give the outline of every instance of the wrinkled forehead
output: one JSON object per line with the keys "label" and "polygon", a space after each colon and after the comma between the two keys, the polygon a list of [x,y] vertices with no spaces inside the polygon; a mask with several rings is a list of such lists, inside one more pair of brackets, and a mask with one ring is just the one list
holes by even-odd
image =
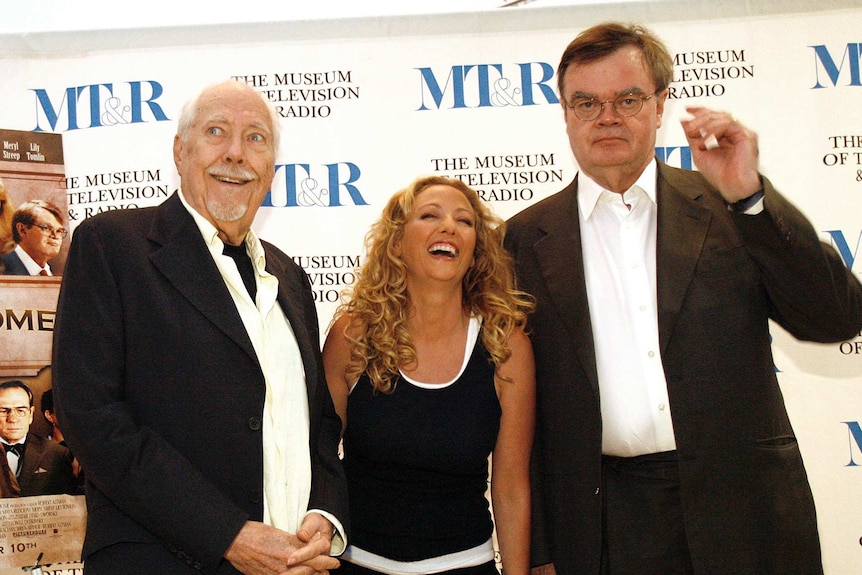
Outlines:
{"label": "wrinkled forehead", "polygon": [[239,123],[245,126],[253,127],[273,133],[272,116],[266,104],[257,93],[242,86],[235,86],[228,84],[210,89],[202,94],[199,99],[195,116],[192,120],[192,124],[204,124],[212,122],[231,123]]}

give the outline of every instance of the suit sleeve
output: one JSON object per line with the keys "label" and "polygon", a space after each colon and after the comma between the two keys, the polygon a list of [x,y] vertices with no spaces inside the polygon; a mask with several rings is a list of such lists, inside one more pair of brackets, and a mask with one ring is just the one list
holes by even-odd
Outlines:
{"label": "suit sleeve", "polygon": [[[531,518],[531,537],[530,560],[531,567],[535,567],[553,562],[553,551],[545,505],[545,487],[542,480],[545,475],[542,470],[541,453],[543,444],[542,427],[537,420],[530,462]],[[504,246],[509,253],[516,261],[521,262],[519,251],[521,240],[519,233],[519,227],[510,220],[507,224],[507,229],[504,239]],[[537,395],[543,392],[542,388],[537,387]],[[528,318],[527,334],[531,332]],[[520,285],[518,289],[524,289],[524,285]],[[519,269],[520,274],[524,271]]]}
{"label": "suit sleeve", "polygon": [[857,278],[846,266],[836,250],[820,241],[815,230],[802,213],[779,193],[764,177],[764,211],[757,215],[734,214],[733,217],[751,255],[761,267],[763,282],[770,300],[772,318],[796,338],[823,343],[843,341],[855,337],[862,326],[862,288]]}
{"label": "suit sleeve", "polygon": [[[115,246],[124,241],[88,220],[80,223],[72,241],[60,294],[54,337],[54,385],[58,416],[68,443],[86,471],[87,482],[95,486],[89,513],[98,513],[114,506],[123,514],[151,533],[179,548],[199,562],[206,572],[214,571],[223,554],[247,519],[246,514],[209,481],[160,435],[137,421],[133,407],[126,400],[124,390],[127,374],[127,358],[135,346],[145,343],[126,341],[127,323],[137,320],[124,314],[124,302],[117,279],[117,267],[144,264],[117,257]],[[117,537],[141,537],[138,532]]]}

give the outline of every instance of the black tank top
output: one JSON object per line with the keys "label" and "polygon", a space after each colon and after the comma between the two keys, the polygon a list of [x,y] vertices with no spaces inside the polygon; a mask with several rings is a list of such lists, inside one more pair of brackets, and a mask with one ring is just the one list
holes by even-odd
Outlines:
{"label": "black tank top", "polygon": [[350,394],[347,413],[348,424],[344,437],[344,466],[348,481],[353,544],[364,550],[398,561],[416,561],[472,548],[486,542],[491,535],[493,526],[485,493],[488,485],[488,457],[495,445],[502,411],[495,391],[493,367],[479,334],[467,364],[460,376],[449,385],[419,387],[399,376],[392,394],[376,393],[366,375],[361,377]]}

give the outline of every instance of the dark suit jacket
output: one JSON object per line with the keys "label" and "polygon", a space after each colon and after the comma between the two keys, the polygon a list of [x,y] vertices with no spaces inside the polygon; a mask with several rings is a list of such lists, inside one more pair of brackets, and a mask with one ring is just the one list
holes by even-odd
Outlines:
{"label": "dark suit jacket", "polygon": [[80,494],[76,485],[72,465],[73,458],[68,448],[43,437],[28,433],[25,443],[25,450],[20,472],[17,477],[21,490],[20,497],[30,496],[64,494]]}
{"label": "dark suit jacket", "polygon": [[[659,336],[678,449],[683,513],[695,569],[704,573],[808,574],[821,572],[815,510],[803,463],[775,375],[767,320],[772,318],[798,338],[829,343],[854,337],[862,324],[862,288],[834,251],[820,242],[809,222],[764,179],[766,211],[757,216],[729,213],[720,195],[696,172],[680,170],[658,163],[657,285]],[[560,575],[598,574],[601,546],[601,421],[596,364],[582,260],[576,179],[568,187],[510,219],[505,244],[514,257],[521,288],[537,297],[537,310],[528,323],[536,358],[538,392],[536,445],[534,451],[534,565],[553,561]]]}
{"label": "dark suit jacket", "polygon": [[[263,519],[263,462],[261,429],[265,392],[264,376],[238,312],[195,223],[176,194],[157,207],[106,213],[83,221],[75,231],[59,300],[54,339],[53,383],[58,416],[68,444],[86,471],[88,518],[84,557],[117,542],[165,543],[178,557],[206,573],[236,573],[221,557],[246,521]],[[312,486],[309,507],[331,512],[347,527],[346,485],[337,452],[341,425],[326,387],[320,354],[318,321],[307,275],[288,256],[265,242],[267,270],[279,279],[278,301],[296,336],[302,356],[309,398]]]}
{"label": "dark suit jacket", "polygon": [[30,275],[30,274],[22,261],[15,251],[12,251],[7,254],[2,256],[1,260],[3,264],[2,271],[3,275]]}

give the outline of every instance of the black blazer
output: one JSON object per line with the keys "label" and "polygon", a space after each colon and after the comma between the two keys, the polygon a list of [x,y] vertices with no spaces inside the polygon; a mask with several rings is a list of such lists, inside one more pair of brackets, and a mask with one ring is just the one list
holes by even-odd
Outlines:
{"label": "black blazer", "polygon": [[81,495],[77,488],[72,465],[73,458],[68,448],[29,432],[26,438],[24,455],[17,478],[21,490],[20,497],[31,496],[64,494]]}
{"label": "black blazer", "polygon": [[[729,213],[722,198],[699,173],[672,168],[658,163],[657,285],[659,336],[679,455],[682,503],[694,566],[703,573],[751,573],[780,575],[821,573],[819,544],[813,500],[794,433],[786,412],[771,355],[768,319],[773,319],[798,338],[829,343],[855,337],[862,325],[862,288],[835,251],[820,242],[811,224],[764,179],[766,211],[757,216]],[[537,432],[534,453],[533,564],[554,562],[560,575],[598,574],[601,549],[601,421],[597,371],[582,259],[576,179],[567,188],[510,218],[505,243],[514,256],[520,287],[537,297],[537,309],[529,321],[537,368]]]}
{"label": "black blazer", "polygon": [[[88,517],[83,557],[118,542],[164,543],[182,559],[207,573],[236,572],[221,558],[246,520],[263,519],[263,461],[261,427],[266,385],[254,349],[228,291],[194,221],[176,194],[157,207],[105,213],[81,222],[75,232],[60,293],[54,339],[53,383],[60,425],[73,452],[86,470]],[[298,341],[306,376],[310,414],[312,485],[309,507],[331,512],[347,527],[346,485],[337,452],[341,425],[326,387],[320,354],[318,320],[307,276],[287,255],[265,242],[267,270],[279,279],[278,300]]]}
{"label": "black blazer", "polygon": [[21,259],[15,251],[12,251],[0,257],[3,265],[0,268],[2,271],[3,275],[31,275]]}

